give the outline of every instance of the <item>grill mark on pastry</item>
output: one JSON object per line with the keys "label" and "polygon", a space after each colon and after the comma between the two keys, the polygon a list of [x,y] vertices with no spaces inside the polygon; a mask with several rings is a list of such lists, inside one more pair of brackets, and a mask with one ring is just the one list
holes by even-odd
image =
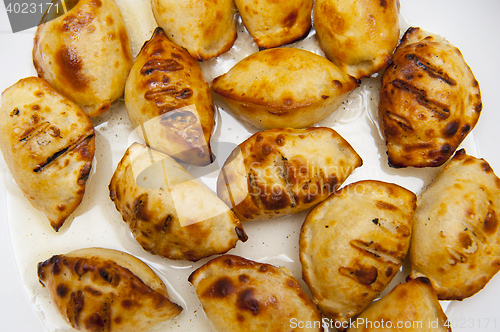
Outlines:
{"label": "grill mark on pastry", "polygon": [[489,244],[488,238],[481,229],[471,223],[463,220],[462,225],[464,228],[466,230],[474,235],[480,242],[485,244]]}
{"label": "grill mark on pastry", "polygon": [[18,140],[21,142],[27,142],[38,134],[45,131],[50,125],[50,122],[46,121],[47,122],[43,122],[38,126],[31,128],[23,137]]}
{"label": "grill mark on pastry", "polygon": [[447,106],[437,101],[427,98],[427,91],[419,89],[408,82],[404,81],[400,79],[395,79],[390,83],[395,87],[402,90],[406,91],[414,95],[417,102],[421,105],[425,107],[445,121],[450,115],[450,112]]}
{"label": "grill mark on pastry", "polygon": [[413,132],[414,130],[412,127],[411,123],[405,118],[401,116],[388,111],[387,110],[386,115],[387,117],[392,120],[398,123],[399,126],[405,131],[409,132]]}
{"label": "grill mark on pastry", "polygon": [[156,105],[160,107],[167,104],[171,104],[169,102],[164,100],[164,97],[171,97],[177,99],[188,99],[193,95],[193,91],[191,89],[187,88],[178,89],[178,88],[174,86],[170,86],[162,87],[160,87],[153,89],[148,90],[145,94],[145,99],[155,101]]}
{"label": "grill mark on pastry", "polygon": [[379,250],[370,246],[374,242],[366,243],[364,241],[358,240],[353,240],[349,242],[351,246],[357,249],[368,253],[373,255],[376,259],[379,259],[398,265],[402,264],[404,257],[401,257],[393,256],[387,253],[382,252]]}
{"label": "grill mark on pastry", "polygon": [[296,202],[295,197],[293,193],[292,186],[289,176],[288,172],[287,157],[283,156],[279,151],[275,159],[275,163],[277,171],[279,175],[283,179],[285,183],[286,193],[289,198],[291,205],[292,208],[296,206]]}
{"label": "grill mark on pastry", "polygon": [[40,165],[39,165],[33,169],[33,172],[38,173],[42,171],[48,167],[52,164],[58,159],[69,152],[75,149],[80,145],[93,138],[95,134],[91,134],[84,138],[77,141],[73,144],[66,147],[56,152],[51,156],[47,158],[46,162]]}
{"label": "grill mark on pastry", "polygon": [[174,60],[168,59],[155,59],[150,61],[146,62],[140,71],[142,75],[148,75],[156,71],[163,72],[172,72],[181,70],[185,69],[183,65]]}
{"label": "grill mark on pastry", "polygon": [[250,196],[251,194],[252,199],[260,209],[264,209],[264,205],[261,199],[260,194],[260,189],[258,186],[257,175],[256,175],[254,170],[250,170],[247,177],[248,181],[248,185]]}
{"label": "grill mark on pastry", "polygon": [[428,62],[424,61],[420,58],[414,54],[407,54],[406,57],[409,60],[413,61],[418,67],[422,69],[431,77],[439,80],[451,86],[457,85],[457,83],[454,79],[450,77],[441,69],[432,65]]}
{"label": "grill mark on pastry", "polygon": [[168,229],[172,222],[172,215],[169,214],[165,219],[164,223],[155,240],[154,247],[152,248],[152,252],[157,254],[159,252],[161,244],[163,243],[163,240],[167,233],[167,229]]}
{"label": "grill mark on pastry", "polygon": [[[466,255],[461,253],[455,249],[451,248],[447,248],[447,250],[450,255],[455,261],[456,262],[463,263],[467,263],[467,259]],[[453,263],[452,265],[454,265]]]}

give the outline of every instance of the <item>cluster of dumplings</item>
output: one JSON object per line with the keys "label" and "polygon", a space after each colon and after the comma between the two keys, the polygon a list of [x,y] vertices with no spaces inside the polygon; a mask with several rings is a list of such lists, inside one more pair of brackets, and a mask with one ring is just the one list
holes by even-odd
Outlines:
{"label": "cluster of dumplings", "polygon": [[[500,268],[500,181],[486,161],[467,155],[463,149],[455,151],[477,122],[482,108],[479,85],[458,49],[443,38],[412,27],[400,38],[398,0],[349,1],[317,0],[231,0],[193,1],[151,0],[151,8],[159,26],[135,57],[120,9],[114,0],[80,0],[70,12],[52,20],[45,18],[35,34],[33,60],[38,77],[24,78],[3,92],[0,113],[0,147],[14,179],[32,205],[43,213],[56,232],[81,202],[94,157],[95,139],[91,118],[103,114],[122,94],[132,126],[142,135],[146,144],[132,143],[119,163],[109,183],[110,198],[140,245],[149,252],[171,260],[195,261],[219,254],[188,277],[216,331],[323,331],[322,314],[340,331],[372,331],[369,327],[350,325],[353,319],[362,318],[366,321],[438,321],[437,331],[451,331],[438,300],[461,300],[480,291]],[[71,326],[84,331],[143,331],[182,312],[182,308],[171,301],[162,280],[142,261],[126,253],[102,248],[89,248],[54,256],[38,265],[38,279],[48,289],[56,307]],[[349,143],[332,128],[312,126],[332,114],[360,81],[377,73],[382,76],[378,121],[386,139],[389,164],[394,167],[435,167],[448,163],[434,182],[420,197],[396,184],[367,179],[339,188],[363,161]],[[300,232],[299,253],[303,277],[312,295],[311,299],[288,270],[225,253],[248,238],[242,223],[293,214],[310,209]],[[180,163],[204,166],[214,162],[210,142],[216,120],[212,91],[222,97],[234,116],[258,129],[232,152],[219,173],[216,195],[191,175]],[[237,37],[237,11],[260,51],[247,57],[208,84],[197,61],[212,59],[231,49]],[[325,58],[309,51],[283,46],[306,37],[313,26]],[[400,284],[379,301],[375,301],[399,271],[408,254],[412,269],[406,283]],[[293,327],[292,321],[310,323]]]}

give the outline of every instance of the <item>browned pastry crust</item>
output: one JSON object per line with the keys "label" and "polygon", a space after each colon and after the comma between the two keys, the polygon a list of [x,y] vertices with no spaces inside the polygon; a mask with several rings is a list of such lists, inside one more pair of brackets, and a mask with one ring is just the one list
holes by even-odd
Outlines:
{"label": "browned pastry crust", "polygon": [[416,206],[416,198],[415,194],[397,185],[378,181],[359,181],[344,187],[313,209],[308,215],[302,227],[299,244],[303,278],[312,292],[313,300],[322,312],[341,326],[345,326],[349,321],[367,307],[383,290],[398,272],[404,260],[410,245],[412,215]]}
{"label": "browned pastry crust", "polygon": [[214,118],[214,108],[211,91],[198,64],[184,49],[168,40],[162,28],[157,28],[151,38],[142,48],[132,68],[126,84],[125,93],[125,102],[128,114],[132,124],[144,137],[149,146],[165,153],[181,161],[196,165],[208,165],[212,160],[210,145],[210,140],[215,123]]}
{"label": "browned pastry crust", "polygon": [[[313,303],[301,288],[298,282],[288,270],[278,268],[274,266],[245,259],[239,256],[225,255],[213,259],[199,268],[190,275],[189,280],[195,288],[206,314],[218,332],[233,332],[246,331],[250,332],[273,331],[324,331],[321,322],[321,315]],[[306,328],[294,327],[294,323],[301,322]]]}
{"label": "browned pastry crust", "polygon": [[115,250],[99,248],[89,248],[74,251],[67,254],[58,255],[38,264],[38,276],[40,283],[48,289],[52,300],[59,312],[71,326],[79,330],[91,332],[101,331],[106,332],[145,332],[158,323],[179,315],[183,308],[169,300],[167,289],[161,280],[145,263],[131,255]]}
{"label": "browned pastry crust", "polygon": [[229,107],[234,114],[255,127],[264,129],[289,127],[294,128],[303,128],[308,127],[324,119],[333,113],[345,99],[346,94],[358,86],[357,81],[343,72],[328,60],[312,52],[294,48],[285,47],[266,50],[252,54],[238,63],[225,74],[214,79],[212,83],[213,90],[222,96]]}
{"label": "browned pastry crust", "polygon": [[231,48],[237,37],[236,8],[232,0],[183,0],[181,6],[178,0],[151,0],[151,3],[154,16],[159,26],[163,28],[168,38],[173,42],[186,49],[195,60],[208,60],[221,54],[227,51]]}
{"label": "browned pastry crust", "polygon": [[482,107],[479,85],[459,50],[442,37],[427,33],[418,28],[409,28],[394,54],[393,63],[383,74],[379,108],[379,124],[385,135],[390,166],[399,167],[429,167],[439,166],[449,159],[460,144],[477,123]]}
{"label": "browned pastry crust", "polygon": [[439,299],[444,300],[460,300],[473,295],[484,287],[487,282],[500,270],[500,180],[485,160],[466,155],[462,148],[455,155],[448,165],[444,168],[437,179],[418,199],[414,220],[410,256],[412,268],[411,277],[425,276],[430,279]]}
{"label": "browned pastry crust", "polygon": [[[238,240],[246,241],[247,237],[238,219],[224,203],[209,189],[187,172],[182,166],[166,155],[135,142],[126,152],[116,169],[109,185],[110,196],[123,219],[129,226],[139,244],[147,251],[170,259],[196,261],[205,257],[226,252],[235,246]],[[155,187],[146,184],[147,178]]]}
{"label": "browned pastry crust", "polygon": [[311,28],[311,13],[314,0],[288,0],[284,1],[268,0],[234,0],[243,22],[259,47],[264,49],[285,45],[305,37],[309,32]]}
{"label": "browned pastry crust", "polygon": [[218,195],[234,212],[241,221],[261,220],[296,213],[307,209],[324,200],[341,185],[354,170],[362,164],[362,160],[346,140],[331,128],[315,127],[306,129],[272,129],[256,133],[237,147],[225,163],[218,178],[217,189]]}
{"label": "browned pastry crust", "polygon": [[348,332],[375,332],[382,331],[405,332],[419,332],[423,331],[446,332],[451,332],[450,323],[442,309],[441,305],[438,300],[428,279],[424,278],[418,278],[398,285],[390,292],[363,312],[356,320],[358,323],[348,330]]}
{"label": "browned pastry crust", "polygon": [[372,75],[390,64],[392,53],[398,44],[400,33],[398,20],[399,10],[399,0],[316,0],[314,10],[314,25],[318,42],[325,53],[326,57],[332,61],[341,69],[348,74],[358,79]]}
{"label": "browned pastry crust", "polygon": [[45,215],[56,232],[82,201],[95,150],[95,141],[93,125],[85,114],[77,105],[61,95],[46,81],[37,77],[28,77],[17,82],[2,93],[2,105],[0,111],[0,148],[11,173],[17,184],[31,204]]}
{"label": "browned pastry crust", "polygon": [[132,65],[132,59],[130,39],[120,10],[114,0],[80,0],[70,11],[52,20],[44,16],[42,20],[43,24],[39,25],[34,39],[33,56],[33,62],[38,75],[51,83],[56,89],[83,109],[86,114],[91,117],[97,116],[107,111],[113,102],[123,94],[127,76]]}

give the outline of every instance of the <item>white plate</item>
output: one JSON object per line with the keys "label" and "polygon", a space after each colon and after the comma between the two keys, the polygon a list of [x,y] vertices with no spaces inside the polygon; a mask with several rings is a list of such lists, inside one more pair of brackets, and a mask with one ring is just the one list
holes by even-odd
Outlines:
{"label": "white plate", "polygon": [[[126,115],[116,111],[103,117],[109,120],[97,127],[96,171],[89,183],[84,201],[75,214],[78,215],[69,227],[64,227],[61,234],[54,234],[44,219],[28,205],[11,179],[2,158],[0,162],[0,172],[5,175],[0,179],[0,186],[8,188],[9,218],[5,212],[5,192],[0,190],[0,247],[3,253],[0,257],[3,272],[0,276],[0,294],[2,330],[11,332],[53,330],[71,331],[52,310],[44,289],[37,283],[35,264],[55,254],[86,246],[99,245],[128,251],[151,263],[179,294],[181,304],[187,309],[179,318],[169,322],[158,331],[197,331],[210,329],[186,278],[191,271],[190,264],[173,262],[148,255],[131,239],[108,198],[102,183],[107,184],[115,166],[129,142]],[[464,144],[470,154],[485,158],[500,175],[500,154],[496,153],[500,142],[500,134],[495,125],[500,119],[497,107],[495,78],[500,74],[497,57],[500,52],[500,2],[493,0],[472,3],[465,0],[401,0],[401,10],[411,24],[444,36],[461,50],[480,84],[484,108],[479,123]],[[417,192],[430,181],[436,170],[391,170],[385,164],[383,143],[370,119],[362,113],[340,110],[324,123],[331,125],[349,141],[366,162],[348,181],[369,178],[395,182]],[[259,222],[244,225],[251,239],[245,244],[240,243],[232,253],[289,267],[299,279],[300,267],[297,261],[296,243],[299,228],[306,214],[302,214],[270,222]],[[498,311],[500,291],[500,277],[496,276],[481,292],[471,298],[448,306],[444,304],[455,331],[500,331],[500,315]],[[34,30],[11,34],[3,4],[0,10],[0,92],[23,77],[35,75],[31,59],[32,37]],[[214,138],[223,141],[241,141],[249,135],[248,128],[222,113]],[[366,80],[363,86],[368,92],[351,95],[349,108],[376,104],[370,100],[370,88],[374,82]],[[358,135],[361,127],[369,131],[369,136]],[[204,178],[211,185],[215,177],[208,176]],[[39,310],[33,311],[33,307],[41,307],[44,313]],[[44,323],[39,322],[36,316],[43,317]],[[204,260],[193,266],[199,266]]]}

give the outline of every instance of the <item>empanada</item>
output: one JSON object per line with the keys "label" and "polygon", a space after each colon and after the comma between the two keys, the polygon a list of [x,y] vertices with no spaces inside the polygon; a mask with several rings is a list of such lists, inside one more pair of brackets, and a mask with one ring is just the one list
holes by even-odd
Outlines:
{"label": "empanada", "polygon": [[398,44],[400,33],[398,20],[399,10],[399,0],[316,0],[314,10],[314,25],[318,42],[325,53],[327,58],[334,62],[337,66],[348,74],[358,79],[372,75],[390,64],[392,53]]}
{"label": "empanada", "polygon": [[309,213],[301,229],[299,244],[303,278],[310,288],[314,301],[323,314],[343,326],[364,309],[378,296],[398,272],[404,260],[410,245],[412,217],[416,206],[416,198],[415,194],[397,185],[378,181],[367,180],[349,184],[332,195]]}
{"label": "empanada", "polygon": [[17,82],[2,93],[2,104],[0,110],[0,147],[11,174],[24,195],[34,207],[45,215],[56,232],[82,201],[95,150],[95,141],[93,125],[83,111],[74,103],[61,95],[46,81],[37,77],[28,77]]}
{"label": "empanada", "polygon": [[40,283],[48,289],[52,300],[59,312],[71,326],[79,330],[91,332],[101,331],[112,332],[143,332],[148,330],[156,324],[181,314],[182,308],[176,304],[170,301],[166,287],[158,276],[143,262],[135,257],[120,251],[101,248],[89,248],[73,251],[67,254],[56,255],[46,261],[38,263],[38,276]]}
{"label": "empanada", "polygon": [[479,85],[459,50],[442,37],[427,33],[418,28],[409,28],[394,54],[393,64],[385,71],[382,80],[379,108],[379,123],[386,140],[389,164],[395,167],[428,167],[439,166],[449,159],[460,144],[477,123],[482,107]]}
{"label": "empanada", "polygon": [[213,259],[199,268],[190,275],[189,280],[193,285],[201,302],[205,313],[218,332],[237,332],[241,331],[250,332],[273,331],[323,331],[321,315],[310,299],[301,288],[298,282],[288,270],[278,268],[272,265],[251,261],[238,256],[224,255]]}
{"label": "empanada", "polygon": [[236,8],[232,0],[159,0],[151,0],[152,8],[154,16],[159,26],[163,28],[168,38],[173,42],[188,50],[191,56],[197,60],[208,60],[221,54],[227,51],[231,48],[237,37],[237,33]]}
{"label": "empanada", "polygon": [[83,109],[86,114],[91,117],[97,116],[107,111],[113,102],[123,94],[126,80],[132,64],[131,44],[120,10],[114,0],[81,0],[68,12],[55,19],[47,21],[47,17],[42,17],[42,23],[38,28],[34,39],[33,62],[38,75],[52,84],[56,89]]}
{"label": "empanada", "polygon": [[198,64],[184,49],[168,40],[161,28],[157,28],[152,37],[143,47],[132,68],[126,84],[125,93],[125,102],[128,114],[132,124],[144,137],[148,145],[186,163],[198,165],[208,165],[212,160],[210,145],[210,138],[215,124],[214,119],[214,108],[211,91]]}
{"label": "empanada", "polygon": [[424,276],[430,279],[439,299],[444,300],[461,300],[474,294],[483,288],[486,284],[500,269],[500,233],[499,229],[500,213],[500,181],[486,161],[467,155],[462,148],[455,155],[449,163],[442,171],[434,183],[419,197],[413,223],[413,232],[410,253],[412,277]]}
{"label": "empanada", "polygon": [[222,96],[233,113],[245,121],[256,127],[261,129],[290,127],[295,128],[303,128],[308,127],[324,119],[333,113],[340,105],[351,90],[358,86],[357,81],[343,72],[328,60],[314,53],[304,50],[286,47],[266,50],[252,54],[238,63],[225,74],[214,79],[212,83],[213,90]]}
{"label": "empanada", "polygon": [[354,170],[362,164],[362,160],[346,140],[331,128],[313,127],[306,129],[272,129],[256,133],[238,146],[227,159],[218,178],[217,189],[218,195],[234,212],[241,221],[261,220],[296,213],[307,209],[324,200],[340,186]]}
{"label": "empanada", "polygon": [[238,219],[220,199],[210,190],[188,173],[183,167],[170,157],[160,152],[148,148],[135,142],[126,152],[116,169],[109,185],[110,196],[123,219],[129,226],[137,241],[147,251],[170,259],[196,261],[205,257],[226,252],[235,246],[238,240],[246,241],[247,237]]}
{"label": "empanada", "polygon": [[352,327],[347,332],[379,332],[383,331],[388,332],[419,332],[423,331],[444,332],[451,332],[451,323],[445,315],[428,279],[424,278],[419,278],[397,285],[391,292],[364,311],[356,320]]}
{"label": "empanada", "polygon": [[305,37],[311,29],[311,13],[313,5],[313,0],[234,0],[243,22],[257,44],[261,48],[270,48],[288,44]]}

